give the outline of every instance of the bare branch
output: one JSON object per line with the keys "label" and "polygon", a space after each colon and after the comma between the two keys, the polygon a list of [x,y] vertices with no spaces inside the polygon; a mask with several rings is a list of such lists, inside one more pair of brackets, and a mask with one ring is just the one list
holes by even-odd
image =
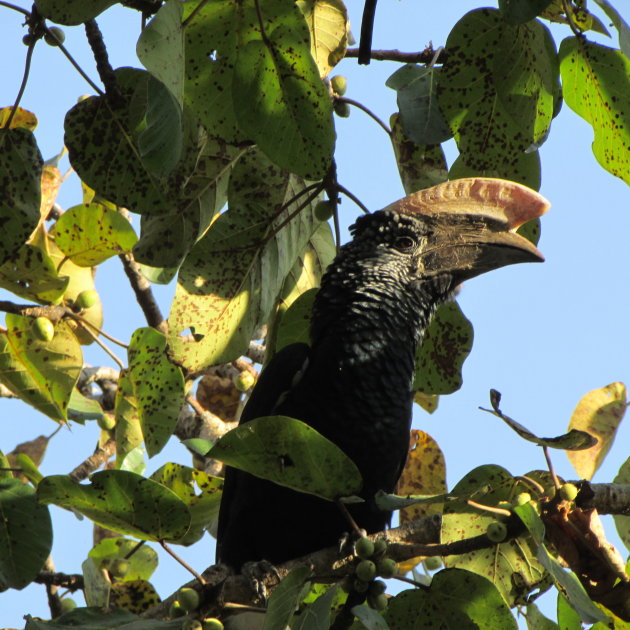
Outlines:
{"label": "bare branch", "polygon": [[[434,59],[435,52],[431,44],[425,50],[418,52],[402,52],[396,49],[390,50],[371,50],[371,59],[381,61],[393,61],[403,63],[418,63],[429,64]],[[359,48],[356,49],[347,49],[345,55],[348,58],[359,58]],[[446,54],[443,50],[435,63],[441,64],[445,62],[446,58]]]}
{"label": "bare branch", "polygon": [[159,307],[151,289],[151,283],[141,274],[140,267],[131,254],[125,254],[119,256],[127,276],[148,324],[163,333],[167,333],[167,325],[162,315]]}
{"label": "bare branch", "polygon": [[116,451],[116,443],[114,439],[110,439],[103,447],[97,446],[93,454],[85,460],[70,473],[70,478],[75,482],[80,482],[84,480],[91,474],[106,463],[112,457]]}

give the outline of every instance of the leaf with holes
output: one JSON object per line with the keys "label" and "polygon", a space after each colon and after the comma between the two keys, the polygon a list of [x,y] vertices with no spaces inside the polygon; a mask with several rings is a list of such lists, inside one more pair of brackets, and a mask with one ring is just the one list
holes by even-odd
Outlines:
{"label": "leaf with holes", "polygon": [[41,182],[43,161],[32,133],[22,128],[0,130],[0,223],[4,235],[0,241],[0,265],[21,248],[40,222]]}
{"label": "leaf with holes", "polygon": [[185,503],[170,490],[158,483],[131,472],[116,470],[105,470],[93,474],[90,479],[91,484],[79,484],[71,480],[68,475],[55,475],[44,478],[37,487],[37,497],[42,503],[53,504],[68,509],[74,509],[103,527],[144,540],[158,541],[163,540],[171,541],[180,539],[187,531],[190,523],[190,513]]}
{"label": "leaf with holes", "polygon": [[[187,505],[191,515],[191,521],[189,529],[183,538],[177,541],[178,544],[188,545],[192,544],[201,538],[207,529],[215,537],[218,524],[218,517],[223,485],[223,478],[211,476],[202,471],[174,463],[167,463],[152,474],[151,478],[172,490]],[[195,490],[195,485],[202,491],[199,495]]]}
{"label": "leaf with holes", "polygon": [[65,211],[55,224],[53,236],[59,249],[77,265],[83,267],[90,267],[100,264],[112,256],[129,252],[137,241],[137,237],[128,220],[119,213],[99,204],[91,204],[75,206]]}
{"label": "leaf with holes", "polygon": [[592,148],[597,161],[609,172],[630,184],[630,61],[621,51],[576,38],[566,38],[561,44],[559,52],[564,98],[569,107],[593,126],[594,138]]}
{"label": "leaf with holes", "polygon": [[234,467],[287,487],[331,500],[357,494],[362,486],[361,476],[356,466],[335,444],[301,421],[283,416],[269,416],[250,421],[230,431],[221,438],[207,455]]}
{"label": "leaf with holes", "polygon": [[457,303],[453,301],[443,305],[438,309],[425,335],[416,357],[416,372],[413,389],[422,391],[427,394],[449,394],[460,389],[462,382],[461,368],[472,348],[473,336],[473,329],[471,323],[463,314]]}
{"label": "leaf with holes", "polygon": [[52,545],[52,526],[48,508],[38,502],[33,488],[19,480],[8,478],[0,478],[0,539],[0,592],[10,588],[20,590],[33,581],[43,566],[50,552]]}
{"label": "leaf with holes", "polygon": [[319,69],[322,78],[327,76],[335,65],[344,57],[348,41],[349,24],[346,6],[341,0],[298,0],[297,4],[303,13],[310,32],[311,53]]}
{"label": "leaf with holes", "polygon": [[577,473],[581,478],[590,480],[603,461],[611,447],[620,423],[624,417],[628,404],[626,386],[622,383],[616,382],[585,394],[576,407],[569,423],[569,429],[586,431],[597,438],[597,443],[587,450],[573,451],[568,451],[567,455]]}
{"label": "leaf with holes", "polygon": [[160,452],[174,431],[176,422],[184,402],[184,380],[181,368],[170,362],[166,352],[166,337],[151,327],[136,329],[131,339],[128,350],[129,366],[128,374],[132,385],[147,453],[151,457]]}
{"label": "leaf with holes", "polygon": [[[506,541],[489,548],[445,558],[446,566],[466,569],[483,576],[493,582],[507,603],[511,605],[521,601],[533,590],[543,583],[546,578],[546,572],[536,558],[537,547],[528,535]],[[506,469],[493,465],[485,465],[477,468],[468,473],[450,492],[455,496],[473,496],[475,502],[495,508],[500,501],[510,501],[521,492],[528,491],[529,487],[513,478]],[[445,503],[442,524],[441,539],[443,543],[451,542],[485,534],[489,525],[497,521],[497,515],[471,506],[465,501],[453,501]]]}
{"label": "leaf with holes", "polygon": [[[285,169],[309,179],[321,179],[330,167],[335,141],[335,134],[332,115],[332,101],[310,52],[308,29],[303,16],[293,0],[268,0],[262,11],[262,19],[251,22],[240,21],[238,53],[234,69],[233,94],[233,106],[239,126],[274,163]],[[244,2],[246,8],[251,2]]]}
{"label": "leaf with holes", "polygon": [[71,395],[83,365],[81,347],[66,322],[56,324],[54,337],[49,341],[43,341],[37,338],[31,328],[34,319],[12,314],[6,314],[7,332],[0,335],[0,380],[19,397],[56,421],[65,420]]}

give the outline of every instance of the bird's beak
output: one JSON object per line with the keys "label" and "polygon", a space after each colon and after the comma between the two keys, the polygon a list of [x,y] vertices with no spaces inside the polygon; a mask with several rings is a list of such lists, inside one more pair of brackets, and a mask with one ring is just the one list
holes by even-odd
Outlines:
{"label": "bird's beak", "polygon": [[526,222],[539,217],[549,209],[550,203],[535,191],[514,182],[490,178],[467,178],[447,182],[415,193],[396,202],[387,208],[402,214],[422,215],[430,231],[419,261],[425,275],[449,273],[455,284],[486,272],[506,265],[524,262],[541,262],[545,259],[540,252],[529,240],[515,233],[516,229]]}

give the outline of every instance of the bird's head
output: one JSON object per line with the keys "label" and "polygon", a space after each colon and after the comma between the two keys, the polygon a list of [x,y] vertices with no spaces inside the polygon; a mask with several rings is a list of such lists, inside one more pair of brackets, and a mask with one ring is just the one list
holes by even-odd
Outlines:
{"label": "bird's head", "polygon": [[530,241],[515,232],[518,227],[528,221],[541,216],[549,207],[549,203],[538,193],[517,183],[491,178],[468,178],[443,183],[407,196],[379,211],[360,217],[351,228],[353,240],[344,246],[324,277],[318,301],[323,307],[318,312],[335,310],[348,300],[357,305],[355,311],[368,310],[370,302],[378,307],[405,310],[407,319],[412,312],[423,311],[425,315],[451,296],[457,285],[473,277],[509,264],[544,261],[543,256]]}
{"label": "bird's head", "polygon": [[516,229],[529,220],[540,217],[549,207],[549,203],[535,191],[516,183],[492,178],[468,178],[447,182],[412,194],[388,206],[381,211],[359,218],[351,229],[353,240],[351,257],[361,260],[366,267],[381,266],[412,282],[436,283],[449,291],[465,280],[506,265],[524,262],[542,262],[544,258],[537,248],[528,240],[516,233]]}

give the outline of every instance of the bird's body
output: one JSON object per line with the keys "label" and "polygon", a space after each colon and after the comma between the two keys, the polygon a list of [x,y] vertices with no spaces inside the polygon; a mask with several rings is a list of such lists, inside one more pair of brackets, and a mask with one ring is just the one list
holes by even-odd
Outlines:
{"label": "bird's body", "polygon": [[[442,229],[429,217],[386,210],[360,218],[352,229],[354,238],[342,250],[326,272],[313,309],[310,346],[295,343],[279,351],[264,370],[243,412],[241,423],[266,415],[284,415],[302,420],[339,446],[356,464],[363,478],[362,502],[347,506],[357,524],[371,533],[382,530],[390,523],[390,513],[378,510],[373,497],[378,490],[392,492],[402,470],[408,450],[416,349],[435,309],[451,296],[459,281],[485,271],[462,265],[461,253],[441,269],[433,269],[429,258],[436,255],[431,245]],[[239,470],[227,468],[218,531],[217,560],[238,569],[245,562],[263,560],[279,563],[336,543],[349,526],[336,504],[262,480]]]}

